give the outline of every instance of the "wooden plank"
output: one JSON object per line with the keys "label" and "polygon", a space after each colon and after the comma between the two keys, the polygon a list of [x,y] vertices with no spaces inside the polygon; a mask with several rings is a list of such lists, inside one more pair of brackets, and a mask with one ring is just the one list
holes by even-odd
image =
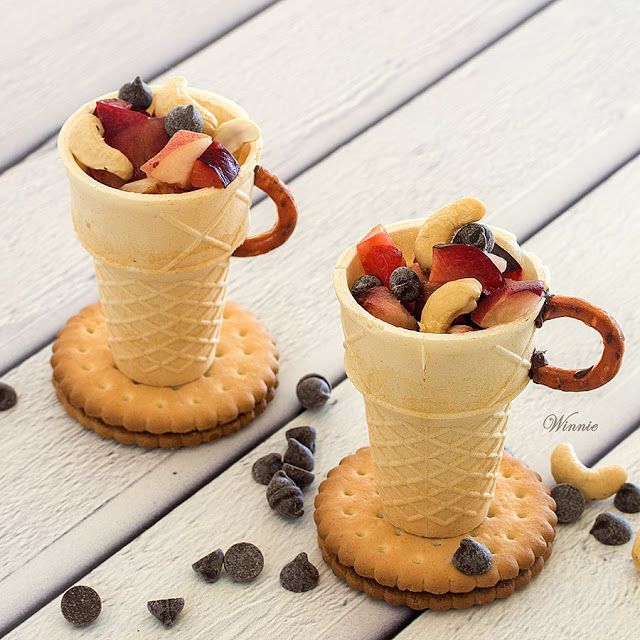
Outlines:
{"label": "wooden plank", "polygon": [[[216,611],[200,605],[187,624],[206,626],[214,614],[230,626],[219,629],[223,637],[249,637],[255,626],[274,629],[283,637],[294,637],[303,621],[305,632],[325,637],[384,637],[410,619],[408,612],[369,602],[323,572],[323,587],[305,600],[299,616],[291,616],[291,595],[281,592],[274,581],[278,569],[294,551],[314,549],[312,557],[318,561],[313,525],[308,514],[302,522],[287,526],[267,510],[262,489],[249,480],[249,467],[258,456],[281,447],[283,438],[281,430],[83,580],[92,583],[109,597],[113,624],[133,625],[150,636],[154,627],[144,623],[144,611],[125,604],[148,598],[146,584],[191,594],[197,603],[208,597],[190,578],[187,559],[206,551],[208,544],[228,545],[243,537],[262,543],[270,558],[268,573],[255,589],[240,593],[237,586],[215,585]],[[508,440],[511,447],[548,479],[548,456],[556,441],[571,440],[583,459],[591,463],[633,428],[640,413],[640,397],[636,391],[640,377],[639,330],[636,311],[640,286],[640,257],[634,247],[640,224],[628,202],[636,198],[640,173],[639,158],[525,244],[553,266],[554,290],[584,295],[614,312],[627,333],[629,348],[620,377],[608,386],[588,394],[562,394],[531,384],[514,404]],[[143,518],[148,516],[152,502],[162,505],[196,469],[207,469],[207,459],[216,456],[215,446],[175,454],[137,481],[132,479],[131,487],[74,527],[71,534],[51,541],[48,547],[0,583],[0,601],[14,617],[0,617],[5,629],[16,619],[16,611],[23,611],[60,591],[64,585],[81,578],[84,569],[97,563]],[[319,432],[318,473],[321,477],[345,455],[367,442],[360,398],[348,382],[340,385],[328,409],[301,415],[293,424],[315,423]],[[560,319],[543,328],[538,342],[548,348],[553,360],[566,366],[588,364],[596,355],[593,337],[580,332],[575,323],[558,332]],[[325,313],[321,321],[331,329],[317,336],[316,349],[297,356],[284,371],[295,369],[297,360],[313,363],[321,343],[325,357],[337,358],[340,341],[337,317]],[[542,424],[549,413],[567,414],[577,410],[582,418],[602,425],[596,433],[548,433]],[[27,637],[46,625],[61,629],[54,603],[18,629],[16,637]],[[106,443],[84,440],[73,445],[80,465],[92,465],[95,453],[111,449]],[[625,288],[610,285],[617,272],[616,264],[627,264]],[[602,212],[620,211],[617,225],[612,227]],[[238,617],[233,616],[239,597],[248,598]],[[43,507],[57,503],[54,495],[41,496]],[[599,240],[599,251],[590,251],[595,231]],[[72,471],[87,480],[88,471],[81,467]],[[292,389],[287,382],[284,401],[290,403]],[[603,262],[601,257],[615,253],[619,260]],[[15,371],[28,373],[30,362]],[[155,559],[173,557],[170,564]],[[46,469],[49,463],[41,458],[41,466]],[[0,511],[0,521],[10,515]],[[27,526],[23,518],[15,527]],[[339,604],[340,615],[332,615]],[[67,424],[70,435],[75,425]],[[60,455],[54,447],[49,454]],[[37,520],[27,525],[37,527]]]}
{"label": "wooden plank", "polygon": [[231,3],[218,0],[207,2],[193,0],[177,3],[169,0],[128,2],[121,0],[104,3],[97,0],[65,0],[64,5],[28,0],[22,2],[5,3],[2,18],[4,36],[0,45],[0,82],[4,89],[0,113],[5,124],[0,149],[0,169],[8,166],[55,132],[69,114],[69,110],[132,79],[132,72],[150,78],[216,39],[271,4],[274,0],[236,0]]}
{"label": "wooden plank", "polygon": [[[308,489],[305,514],[299,521],[286,521],[269,510],[262,487],[250,478],[251,463],[263,454],[283,449],[284,433],[280,431],[88,575],[77,578],[79,583],[93,586],[105,599],[99,627],[80,631],[80,637],[125,637],[134,630],[138,639],[156,639],[159,624],[144,610],[147,599],[182,596],[188,603],[175,631],[191,639],[214,629],[217,638],[235,640],[254,638],[258,630],[268,629],[271,637],[357,640],[392,637],[416,615],[409,610],[370,600],[336,578],[322,560],[316,543],[311,504],[319,479]],[[553,558],[543,573],[524,592],[494,606],[443,614],[424,614],[399,638],[457,638],[462,624],[480,638],[547,637],[567,628],[569,612],[586,616],[575,624],[585,632],[593,622],[603,633],[612,616],[606,615],[616,606],[615,629],[622,640],[635,638],[635,609],[630,605],[638,593],[638,578],[631,564],[629,545],[612,551],[587,536],[590,521],[606,506],[592,505],[578,525],[560,530]],[[337,387],[333,405],[318,415],[303,415],[290,426],[314,422],[320,432],[316,459],[318,478],[323,477],[339,460],[367,442],[362,401],[348,380]],[[263,551],[266,567],[257,582],[247,585],[235,584],[225,577],[213,586],[200,581],[189,565],[218,546],[224,549],[239,541],[251,541]],[[58,597],[7,636],[11,640],[45,637],[55,640],[66,638],[70,628],[59,612]],[[277,580],[282,566],[303,550],[320,570],[319,588],[302,595],[289,593],[281,588]],[[552,446],[545,436],[531,437],[522,403],[515,409],[509,441],[534,468],[543,467]],[[636,433],[608,458],[631,465],[632,477],[640,475],[640,431]],[[621,400],[619,389],[598,405],[603,416],[607,403]],[[124,515],[128,505],[120,505],[110,516]],[[566,438],[575,442],[586,436],[573,434]],[[594,451],[599,445],[592,436],[591,444]],[[534,635],[539,626],[548,633]],[[556,404],[566,406],[566,396]],[[637,378],[627,381],[637,387]],[[496,614],[501,622],[496,630]],[[638,525],[640,516],[632,516]]]}
{"label": "wooden plank", "polygon": [[[473,631],[473,637],[478,640],[505,640],[509,638],[541,638],[558,637],[591,638],[612,637],[631,640],[637,637],[637,603],[640,596],[640,580],[631,558],[631,542],[619,547],[604,546],[588,533],[598,514],[607,511],[620,514],[610,500],[591,502],[578,522],[560,527],[552,556],[545,569],[526,590],[516,594],[503,603],[461,611],[453,611],[443,615],[422,614],[398,636],[396,640],[416,640],[428,637],[436,637],[442,640],[460,638],[460,627]],[[602,459],[601,464],[613,463],[622,464],[629,470],[629,476],[637,482],[640,477],[640,431],[637,431]],[[640,514],[623,514],[631,523],[635,534],[640,524]]]}
{"label": "wooden plank", "polygon": [[[335,0],[319,3],[285,0],[169,71],[186,75],[194,86],[208,87],[242,103],[263,128],[266,143],[264,163],[287,178],[303,170],[504,33],[549,0],[452,0],[443,11],[430,11],[426,21],[424,5],[406,0],[376,0],[374,11],[370,0],[353,0],[346,20],[343,1]],[[17,223],[5,231],[5,241],[0,247],[0,259],[5,268],[0,275],[0,282],[6,294],[0,302],[0,372],[7,369],[50,341],[68,316],[96,297],[90,259],[73,236],[69,208],[68,187],[52,140],[15,167],[0,176],[0,206]],[[86,98],[118,85],[131,73],[131,58],[127,50],[127,69],[119,68],[96,85],[80,83],[81,91],[60,102],[57,123]],[[261,210],[256,217],[264,227],[273,215]],[[210,3],[200,3],[209,12]],[[198,13],[188,16],[197,21]]]}
{"label": "wooden plank", "polygon": [[[499,122],[478,130],[472,125],[487,107],[481,102],[454,126],[447,120],[447,131],[436,130],[441,140],[449,140],[456,149],[466,142],[467,153],[433,165],[430,153],[413,154],[413,163],[404,162],[406,146],[401,135],[417,122],[424,128],[415,135],[426,136],[429,128],[424,122],[425,107],[430,114],[458,84],[484,86],[483,75],[490,75],[504,57],[513,61],[519,53],[516,33],[429,92],[374,128],[295,181],[294,187],[305,213],[294,244],[259,260],[235,264],[231,295],[255,309],[276,334],[283,349],[283,386],[273,407],[255,427],[245,432],[246,441],[228,441],[206,448],[175,454],[138,482],[136,477],[130,477],[131,491],[122,498],[133,516],[121,525],[99,501],[86,503],[86,516],[96,511],[100,518],[72,522],[56,499],[56,486],[39,496],[39,504],[30,506],[33,515],[20,515],[15,529],[38,528],[38,509],[54,509],[60,522],[52,529],[39,528],[39,539],[47,551],[16,559],[16,567],[1,587],[10,623],[72,579],[72,567],[89,568],[130,537],[133,531],[153,521],[184,496],[212,477],[256,438],[262,438],[294,413],[293,385],[300,374],[316,368],[335,379],[341,374],[341,339],[337,313],[330,282],[330,274],[338,249],[379,220],[400,219],[428,209],[458,195],[462,185],[446,178],[456,175],[458,160],[464,160],[461,171],[469,170],[479,185],[482,170],[489,187],[480,194],[490,202],[515,202],[518,194],[529,190],[529,181],[511,168],[519,162],[522,175],[537,168],[541,201],[548,201],[545,178],[555,177],[545,169],[557,159],[557,148],[549,146],[544,124],[530,132],[529,155],[499,156],[505,139],[496,140],[493,132],[506,117],[505,108],[493,110]],[[566,67],[547,66],[562,47],[575,48],[577,43],[566,37],[568,24],[575,19],[575,8],[554,7],[521,29],[529,46],[532,41],[550,47],[546,57],[541,55],[541,69],[524,83],[514,67],[500,99],[514,105],[509,117],[527,114],[527,105],[541,100],[558,109],[548,117],[562,117],[570,131],[574,114],[565,112],[551,99],[575,69],[585,75],[577,85],[605,129],[616,132],[610,113],[600,111],[602,104],[591,105],[590,66],[565,53]],[[91,481],[95,456],[118,455],[120,447],[88,438],[73,446],[76,463],[59,482],[79,484]],[[2,428],[12,433],[4,450],[19,452],[29,426],[42,422],[38,411],[23,413],[21,407],[1,417]],[[615,31],[622,18],[614,11],[600,16],[605,43],[583,52],[599,60],[604,51],[614,49],[617,41],[626,42],[625,30]],[[20,391],[34,368],[43,368],[46,355],[28,362],[11,374]],[[53,447],[45,452],[38,471],[44,473],[67,454],[67,448]],[[599,298],[621,290],[596,278],[589,297],[603,304]],[[588,247],[592,238],[587,227],[564,231],[576,238],[576,247]],[[631,309],[620,298],[612,299],[622,323],[628,325]],[[167,484],[168,472],[175,461],[181,461],[186,470]],[[635,250],[608,245],[634,265]],[[371,150],[379,145],[391,151],[387,158],[371,158]],[[492,218],[497,224],[515,216],[505,208]],[[563,340],[550,341],[552,354],[562,357]],[[11,473],[0,476],[8,487],[20,466],[19,457]],[[540,403],[525,404],[526,396],[520,403],[537,411],[541,421],[545,414]],[[605,209],[627,210],[626,201],[613,201]],[[578,254],[570,254],[566,268],[573,274]],[[295,299],[275,297],[280,290],[296,291]],[[506,185],[496,186],[495,172],[505,172]],[[502,164],[492,165],[485,161],[495,151]],[[157,477],[157,491],[151,499],[147,487]],[[563,142],[572,153],[580,154],[572,139]],[[59,538],[60,533],[75,527],[75,537]],[[64,423],[64,433],[79,429],[69,420]],[[433,191],[425,196],[425,176],[429,176]],[[303,286],[296,279],[303,265],[306,271]],[[256,209],[267,218],[266,203]],[[16,420],[28,428],[10,429]],[[30,563],[20,569],[17,565],[37,555]],[[103,538],[102,522],[111,522]],[[264,285],[265,273],[271,277],[269,288]],[[371,189],[371,185],[388,185],[388,189]],[[631,244],[632,233],[626,233],[623,240]],[[348,220],[349,232],[338,222]],[[588,258],[595,261],[595,254],[585,250]],[[46,384],[39,393],[52,393]],[[552,253],[556,277],[559,268]],[[604,18],[613,14],[611,25]],[[554,25],[560,25],[554,39]],[[592,214],[601,215],[602,206]],[[119,494],[116,486],[112,500]]]}

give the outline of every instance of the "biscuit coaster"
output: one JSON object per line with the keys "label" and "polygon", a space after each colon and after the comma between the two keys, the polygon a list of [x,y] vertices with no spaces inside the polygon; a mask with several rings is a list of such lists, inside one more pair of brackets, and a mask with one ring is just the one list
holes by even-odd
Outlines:
{"label": "biscuit coaster", "polygon": [[227,301],[216,360],[204,376],[190,383],[175,387],[155,387],[134,382],[116,368],[107,341],[105,324],[99,304],[90,305],[68,321],[53,345],[53,383],[66,411],[84,425],[104,437],[110,437],[124,443],[148,447],[172,448],[203,443],[233,432],[250,422],[265,409],[277,385],[278,353],[274,340],[255,317],[236,303]]}
{"label": "biscuit coaster", "polygon": [[[421,538],[396,528],[384,519],[381,503],[373,477],[373,463],[370,448],[364,448],[342,460],[321,485],[315,501],[315,519],[320,547],[324,558],[338,577],[372,597],[416,609],[435,609],[464,608],[506,597],[529,582],[543,567],[550,554],[557,521],[553,501],[538,475],[519,460],[505,452],[500,468],[495,494],[486,521],[467,534],[451,538]],[[452,558],[462,539],[466,537],[474,538],[488,547],[493,555],[493,565],[487,573],[469,577],[453,567]]]}

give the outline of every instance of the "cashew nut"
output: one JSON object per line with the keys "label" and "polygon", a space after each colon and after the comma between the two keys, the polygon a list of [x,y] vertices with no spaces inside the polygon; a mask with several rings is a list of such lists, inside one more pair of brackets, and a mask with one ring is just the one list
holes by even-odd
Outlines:
{"label": "cashew nut", "polygon": [[600,500],[614,495],[627,480],[627,470],[620,465],[615,464],[593,469],[585,467],[579,460],[571,444],[567,443],[559,443],[554,449],[551,456],[551,471],[556,483],[569,483],[577,487],[582,493],[586,500]]}
{"label": "cashew nut", "polygon": [[259,127],[251,120],[242,118],[238,118],[222,123],[216,130],[213,139],[223,145],[230,153],[234,154],[246,143],[252,142],[259,138],[261,134]]}
{"label": "cashew nut", "polygon": [[635,539],[632,549],[632,558],[635,566],[640,572],[640,530]]}
{"label": "cashew nut", "polygon": [[428,218],[422,226],[415,241],[415,257],[423,270],[430,269],[432,262],[432,250],[434,245],[447,243],[451,241],[456,230],[465,225],[482,219],[486,211],[485,205],[475,198],[466,198],[454,202],[438,210]]}
{"label": "cashew nut", "polygon": [[102,124],[98,117],[87,111],[82,111],[75,119],[69,134],[69,149],[78,162],[87,167],[98,170],[104,170],[116,175],[124,180],[129,180],[133,174],[133,166],[127,157],[119,150],[108,145],[103,139],[104,129]]}
{"label": "cashew nut", "polygon": [[448,282],[439,287],[427,300],[422,312],[420,326],[420,332],[444,334],[458,315],[468,313],[474,310],[477,305],[477,301],[482,293],[482,286],[479,281],[473,278],[465,278]]}
{"label": "cashew nut", "polygon": [[175,76],[166,80],[164,84],[155,91],[153,104],[156,116],[166,116],[174,107],[185,105],[192,105],[199,111],[202,116],[204,124],[204,132],[208,135],[213,136],[218,125],[217,118],[208,110],[191,97],[188,91],[186,78],[179,76]]}

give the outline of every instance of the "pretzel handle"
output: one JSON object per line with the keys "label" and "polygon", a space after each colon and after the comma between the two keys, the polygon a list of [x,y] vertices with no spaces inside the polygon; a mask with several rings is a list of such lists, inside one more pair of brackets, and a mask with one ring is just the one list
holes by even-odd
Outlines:
{"label": "pretzel handle", "polygon": [[237,257],[251,257],[266,253],[280,246],[287,241],[295,229],[298,213],[296,204],[292,194],[280,179],[261,166],[257,165],[254,170],[254,185],[266,193],[276,205],[278,217],[274,226],[268,231],[246,239],[235,251],[233,255]]}
{"label": "pretzel handle", "polygon": [[575,370],[568,370],[548,365],[542,351],[534,351],[530,376],[533,381],[558,390],[576,392],[593,390],[609,382],[619,371],[624,351],[624,335],[616,321],[604,311],[579,298],[556,295],[550,295],[547,299],[537,322],[539,327],[544,322],[555,318],[564,317],[574,318],[595,329],[601,335],[603,342],[603,350],[599,361],[595,365],[585,369]]}

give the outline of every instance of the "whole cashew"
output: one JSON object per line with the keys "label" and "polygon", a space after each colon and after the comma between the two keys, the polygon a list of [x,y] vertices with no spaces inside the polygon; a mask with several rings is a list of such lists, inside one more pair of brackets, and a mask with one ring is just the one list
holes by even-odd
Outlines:
{"label": "whole cashew", "polygon": [[620,465],[615,464],[593,469],[585,467],[579,460],[571,444],[567,443],[559,443],[554,449],[551,456],[551,472],[557,483],[568,483],[577,487],[582,493],[586,500],[600,500],[611,496],[617,492],[627,479],[627,470]]}
{"label": "whole cashew", "polygon": [[222,123],[216,130],[213,139],[223,145],[230,153],[235,154],[245,143],[252,142],[259,138],[261,134],[259,127],[253,121],[242,118],[238,118]]}
{"label": "whole cashew", "polygon": [[420,326],[420,332],[441,334],[447,332],[452,322],[458,315],[471,312],[476,308],[478,299],[482,293],[482,286],[479,281],[473,278],[465,278],[448,282],[439,287],[427,300],[422,312]]}
{"label": "whole cashew", "polygon": [[432,262],[432,249],[435,244],[445,244],[451,241],[456,230],[467,224],[478,221],[483,218],[486,212],[486,208],[483,203],[474,198],[466,198],[454,202],[438,210],[427,219],[420,229],[415,242],[415,257],[423,270],[430,269]]}
{"label": "whole cashew", "polygon": [[188,92],[186,78],[179,76],[174,76],[166,80],[164,84],[157,89],[154,95],[153,105],[156,116],[165,116],[174,108],[178,106],[188,105],[192,105],[199,111],[202,116],[204,124],[204,132],[208,135],[213,136],[218,125],[217,119],[214,115],[195,100]]}
{"label": "whole cashew", "polygon": [[635,539],[632,549],[632,558],[635,566],[640,572],[640,530]]}
{"label": "whole cashew", "polygon": [[93,169],[104,170],[116,175],[124,180],[129,180],[133,174],[133,166],[127,157],[119,150],[108,145],[103,139],[104,129],[102,124],[98,117],[89,112],[83,112],[77,116],[69,133],[69,149],[78,162]]}

